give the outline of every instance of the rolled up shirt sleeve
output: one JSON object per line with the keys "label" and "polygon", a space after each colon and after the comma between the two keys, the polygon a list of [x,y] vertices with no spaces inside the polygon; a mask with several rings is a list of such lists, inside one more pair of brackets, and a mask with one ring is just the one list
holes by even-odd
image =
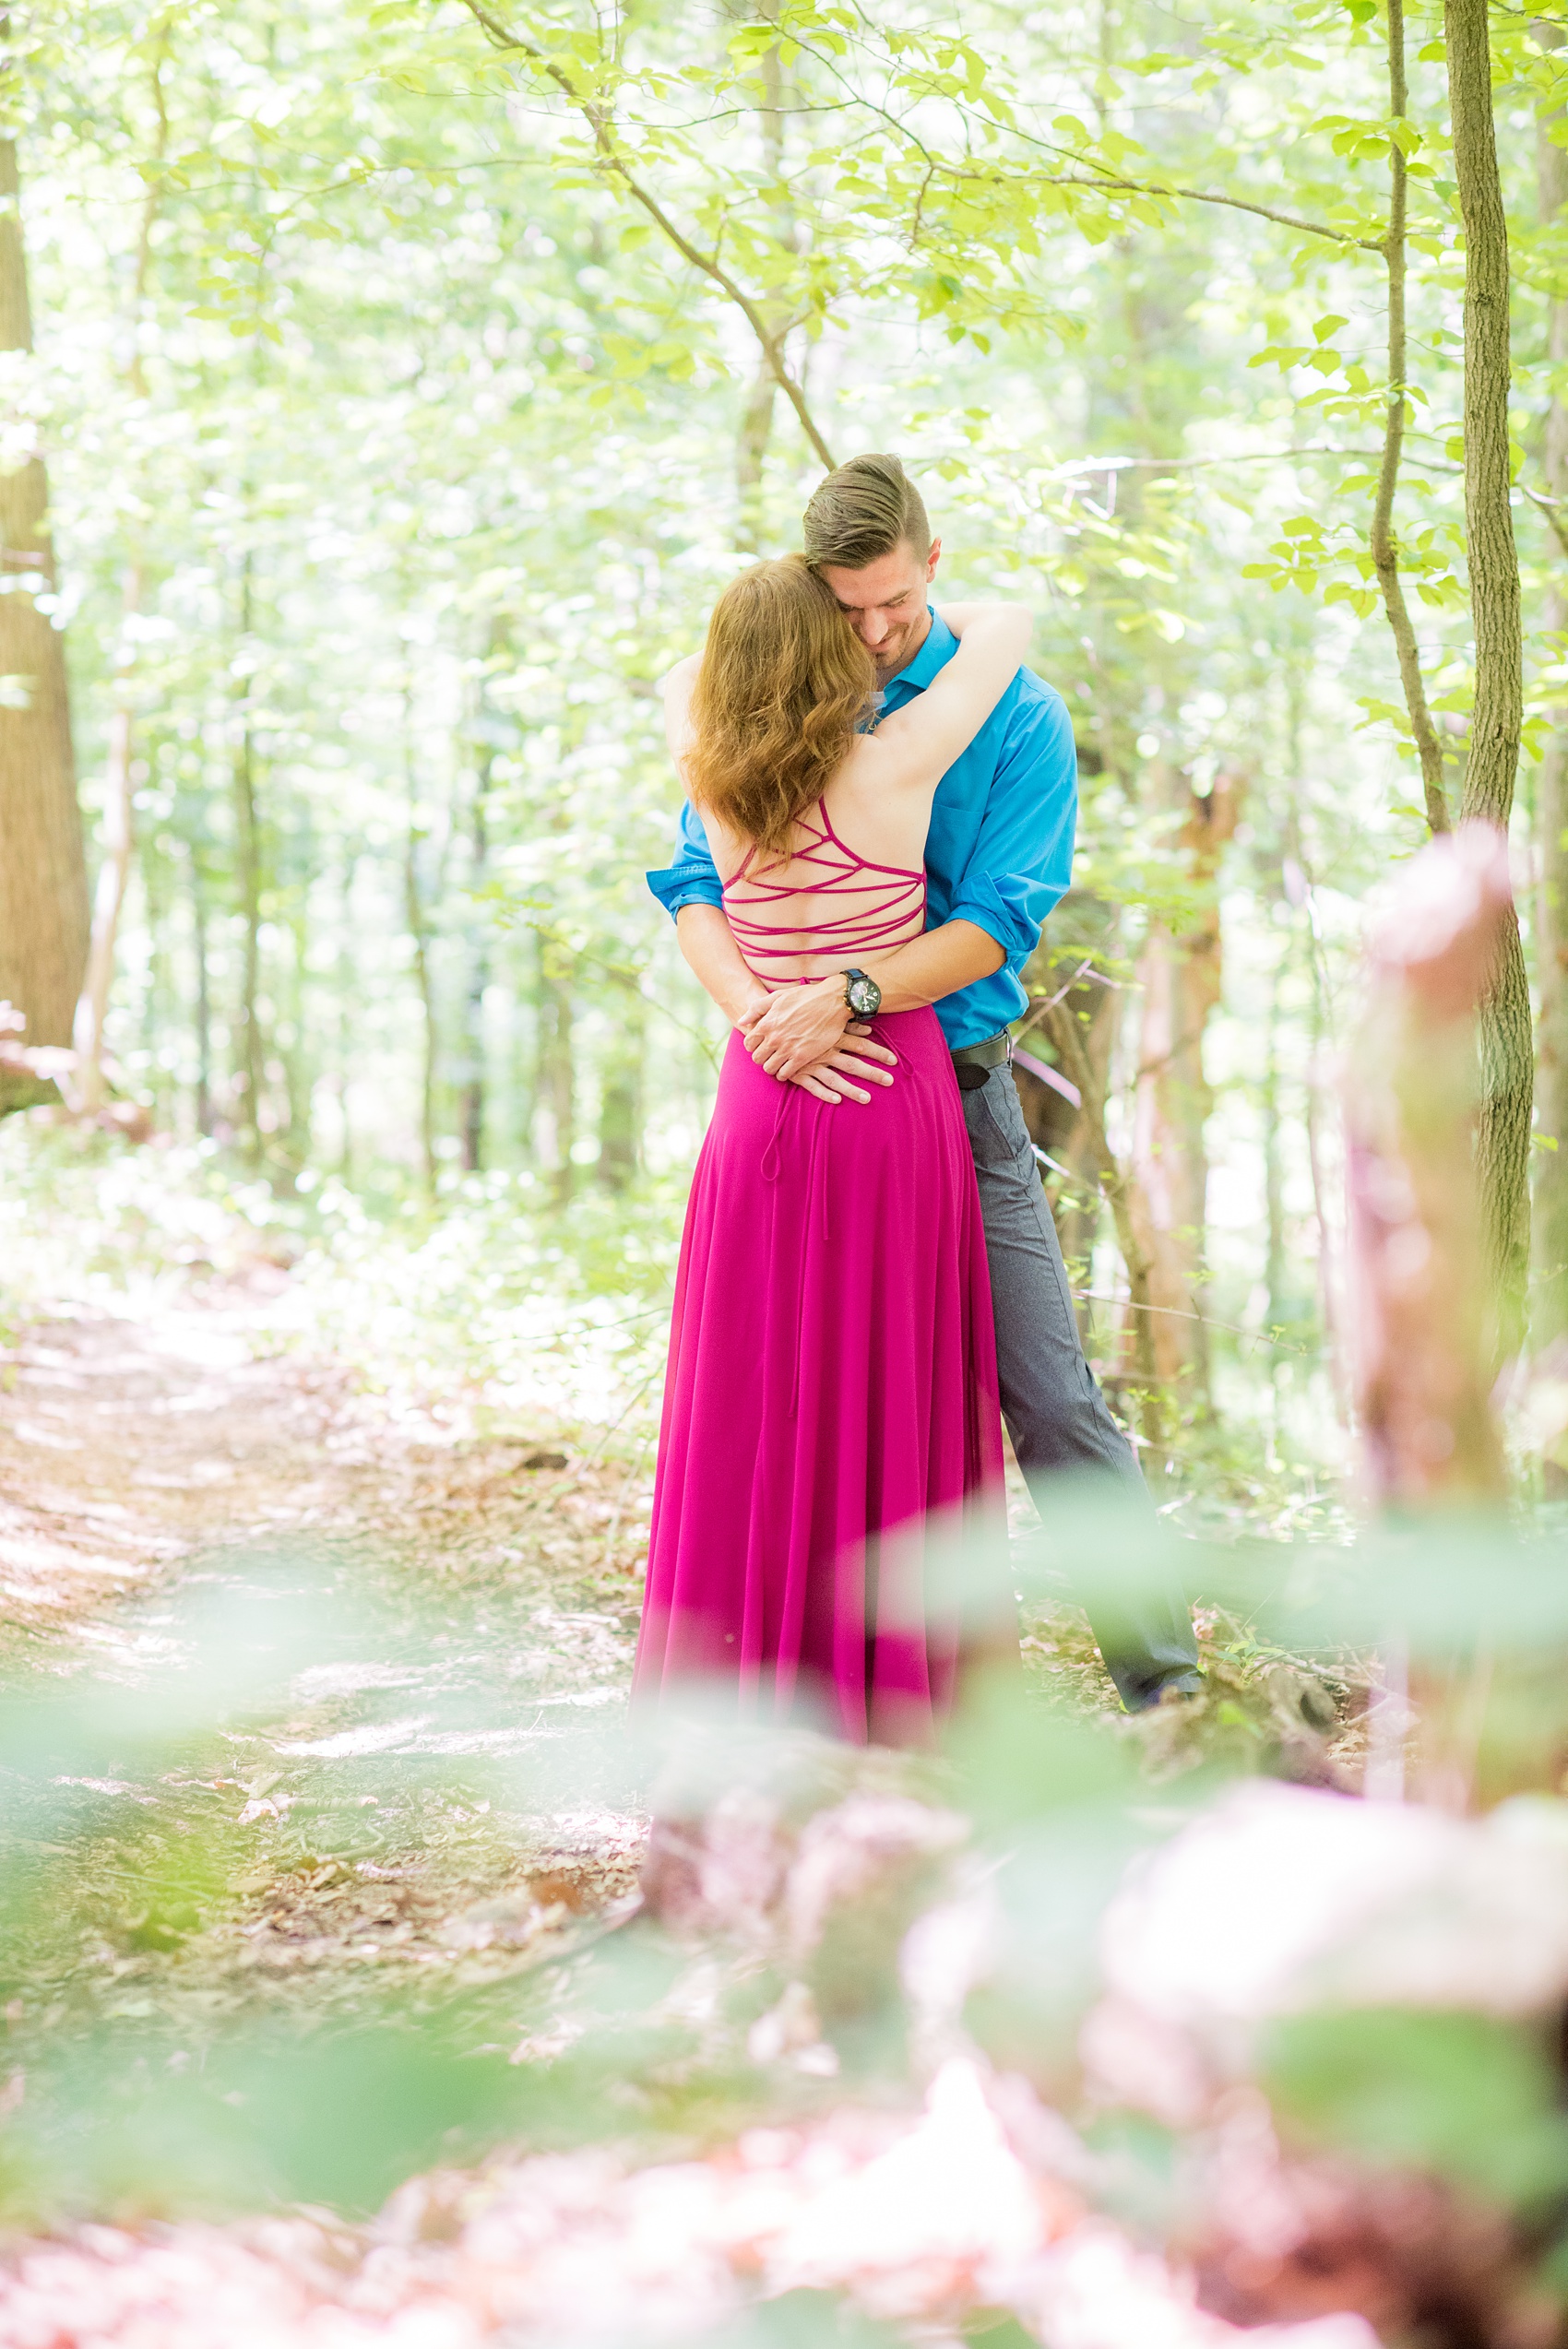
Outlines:
{"label": "rolled up shirt sleeve", "polygon": [[649,870],[645,876],[651,891],[673,919],[689,903],[722,906],[722,887],[700,822],[688,801],[683,804],[677,835],[675,860],[670,868]]}
{"label": "rolled up shirt sleeve", "polygon": [[1017,975],[1036,949],[1045,919],[1070,884],[1077,813],[1076,753],[1069,713],[1059,696],[1050,692],[1021,709],[1010,728],[975,846],[956,885],[944,919],[967,919],[984,931],[1002,947],[1007,967]]}

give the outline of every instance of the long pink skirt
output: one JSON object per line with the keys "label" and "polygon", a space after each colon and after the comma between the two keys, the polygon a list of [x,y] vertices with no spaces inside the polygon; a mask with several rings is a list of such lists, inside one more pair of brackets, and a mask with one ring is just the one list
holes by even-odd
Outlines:
{"label": "long pink skirt", "polygon": [[754,1717],[811,1722],[855,1741],[926,1742],[950,1703],[966,1651],[1017,1651],[1001,1522],[1003,1461],[992,1301],[976,1180],[953,1064],[933,1011],[879,1017],[874,1033],[899,1055],[894,1084],[866,1104],[827,1105],[762,1073],[732,1035],[689,1202],[677,1277],[634,1704],[702,1689],[734,1698]]}

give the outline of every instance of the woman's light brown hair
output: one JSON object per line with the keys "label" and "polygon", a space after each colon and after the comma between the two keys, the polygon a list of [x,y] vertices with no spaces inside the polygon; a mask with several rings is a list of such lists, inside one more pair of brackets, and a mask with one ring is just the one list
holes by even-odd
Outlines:
{"label": "woman's light brown hair", "polygon": [[769,853],[786,853],[795,821],[818,800],[851,747],[858,728],[871,709],[875,686],[873,660],[828,589],[800,556],[758,563],[733,580],[715,607],[690,708],[695,738],[685,762],[693,804]]}

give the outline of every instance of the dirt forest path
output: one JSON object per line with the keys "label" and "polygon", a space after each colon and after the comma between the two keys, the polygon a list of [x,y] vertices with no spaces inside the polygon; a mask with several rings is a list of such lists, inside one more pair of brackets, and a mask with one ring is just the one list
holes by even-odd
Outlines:
{"label": "dirt forest path", "polygon": [[[647,1529],[647,1477],[556,1443],[468,1439],[364,1394],[342,1365],[279,1350],[267,1335],[271,1298],[239,1285],[137,1321],[85,1311],[23,1328],[0,1356],[0,1667],[13,1702],[45,1695],[67,1722],[65,1765],[47,1772],[0,1750],[0,1866],[47,1875],[47,1900],[12,1915],[27,1948],[0,1949],[0,1991],[15,2077],[111,2022],[190,2040],[254,2013],[327,2020],[415,1985],[433,1998],[526,1972],[634,1887],[644,1824],[612,1754],[632,1655]],[[111,1726],[117,1697],[196,1657],[191,1722],[151,1757]],[[236,1651],[260,1641],[260,1679],[246,1682]]]}

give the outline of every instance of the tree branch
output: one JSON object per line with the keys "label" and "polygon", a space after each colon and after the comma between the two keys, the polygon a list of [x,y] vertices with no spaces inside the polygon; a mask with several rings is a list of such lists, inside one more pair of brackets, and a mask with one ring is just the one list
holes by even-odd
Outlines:
{"label": "tree branch", "polygon": [[814,453],[831,470],[837,462],[811,414],[802,388],[786,365],[781,347],[782,334],[770,331],[759,303],[742,289],[714,257],[704,255],[669,217],[653,195],[635,176],[613,138],[607,111],[576,89],[570,76],[539,46],[505,28],[477,0],[463,2],[493,45],[527,55],[555,84],[588,122],[603,168],[616,175],[631,196],[688,264],[716,284],[746,318],[778,384],[789,399]]}
{"label": "tree branch", "polygon": [[1303,233],[1348,246],[1383,255],[1384,240],[1364,237],[1245,199],[1218,193],[1170,184],[1109,178],[1092,179],[1077,175],[1039,174],[1047,184],[1078,186],[1170,197],[1237,209]]}
{"label": "tree branch", "polygon": [[[1383,241],[1365,238],[1247,200],[1215,192],[1121,179],[1107,174],[1095,179],[1078,175],[1037,173],[1043,184],[1169,196],[1239,209],[1317,237],[1381,254]],[[927,178],[940,167],[916,135],[892,112],[859,91],[849,90],[850,102],[866,107],[917,148],[930,168]],[[847,89],[846,77],[830,57],[792,30],[793,41]],[[1014,137],[1044,152],[1060,154],[1069,150],[1025,132],[1016,123],[1009,125]],[[967,118],[977,111],[957,99],[957,111]],[[983,175],[953,172],[954,179],[976,178]]]}
{"label": "tree branch", "polygon": [[1562,552],[1568,555],[1568,523],[1564,519],[1561,511],[1563,501],[1542,494],[1521,480],[1516,484],[1525,497],[1544,513]]}

